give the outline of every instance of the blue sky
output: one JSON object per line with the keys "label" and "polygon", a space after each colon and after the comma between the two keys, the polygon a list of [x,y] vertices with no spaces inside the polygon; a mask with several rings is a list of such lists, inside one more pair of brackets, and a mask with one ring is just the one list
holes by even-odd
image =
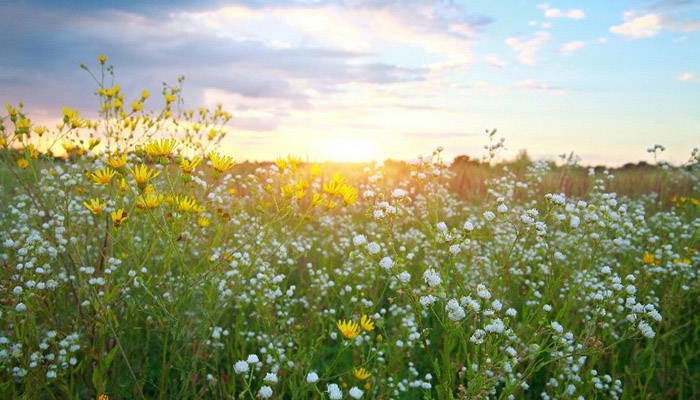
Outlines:
{"label": "blue sky", "polygon": [[23,101],[36,119],[51,121],[63,105],[79,107],[86,114],[97,108],[90,79],[77,65],[104,53],[116,67],[118,80],[134,96],[144,88],[157,92],[162,81],[174,81],[179,74],[186,75],[185,99],[189,107],[221,103],[235,115],[226,148],[240,159],[269,159],[288,152],[316,160],[331,159],[410,158],[442,145],[448,154],[482,154],[483,130],[496,127],[506,139],[508,155],[524,148],[537,158],[554,158],[557,154],[574,151],[588,164],[616,164],[650,158],[644,149],[659,142],[668,148],[664,158],[677,163],[686,160],[692,148],[700,144],[700,3],[690,0],[559,1],[555,2],[497,1],[484,2],[411,0],[399,1],[247,1],[92,2],[28,1],[0,3],[0,52],[0,103]]}

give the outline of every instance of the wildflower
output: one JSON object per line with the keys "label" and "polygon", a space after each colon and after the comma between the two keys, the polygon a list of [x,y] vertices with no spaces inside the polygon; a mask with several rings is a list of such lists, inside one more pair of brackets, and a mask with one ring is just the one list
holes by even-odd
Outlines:
{"label": "wildflower", "polygon": [[122,209],[118,209],[118,210],[112,212],[111,215],[111,219],[115,227],[119,227],[120,226],[126,221],[128,217],[126,212]]}
{"label": "wildflower", "polygon": [[238,374],[240,374],[248,372],[249,368],[248,362],[240,360],[242,361],[237,361],[234,365],[234,371]]}
{"label": "wildflower", "polygon": [[177,206],[177,210],[180,212],[200,212],[204,209],[199,205],[194,197],[188,196],[179,196],[175,198],[175,202]]}
{"label": "wildflower", "polygon": [[648,253],[644,253],[643,258],[643,262],[646,264],[651,264],[655,263],[656,259],[655,255],[651,253],[646,252]]}
{"label": "wildflower", "polygon": [[128,185],[126,179],[122,177],[120,180],[119,186],[119,190],[123,192],[126,192],[128,189]]}
{"label": "wildflower", "polygon": [[277,383],[279,379],[275,373],[267,373],[263,380],[266,382],[275,383]]}
{"label": "wildflower", "polygon": [[143,104],[142,102],[138,100],[134,100],[131,104],[132,110],[132,112],[136,112],[144,110],[143,109]]}
{"label": "wildflower", "polygon": [[385,256],[387,257],[382,258],[379,263],[380,267],[381,267],[386,270],[391,269],[394,263],[391,257]]}
{"label": "wildflower", "polygon": [[115,155],[108,158],[107,163],[110,167],[116,170],[116,169],[120,169],[124,167],[125,166],[127,162],[127,158],[126,154],[121,154],[123,155]]}
{"label": "wildflower", "polygon": [[97,215],[101,214],[107,205],[107,204],[96,198],[94,198],[90,200],[83,203],[83,204],[92,214]]}
{"label": "wildflower", "polygon": [[210,225],[210,221],[208,218],[204,217],[200,217],[197,221],[199,226],[202,227],[207,227]]}
{"label": "wildflower", "polygon": [[136,207],[143,209],[152,209],[158,207],[165,197],[161,194],[147,193],[143,193],[136,201]]}
{"label": "wildflower", "polygon": [[371,254],[378,254],[381,249],[380,245],[378,243],[374,242],[369,242],[366,247],[368,252]]}
{"label": "wildflower", "polygon": [[26,169],[29,165],[29,161],[28,160],[24,158],[21,158],[16,161],[16,165],[20,168],[22,169]]}
{"label": "wildflower", "polygon": [[349,391],[349,394],[352,398],[356,399],[360,399],[362,396],[364,392],[360,389],[356,387],[352,387]]}
{"label": "wildflower", "polygon": [[159,175],[161,173],[143,164],[141,164],[129,170],[134,179],[139,186],[144,186],[152,179]]}
{"label": "wildflower", "polygon": [[361,368],[354,368],[352,369],[352,373],[355,378],[359,380],[364,380],[368,379],[371,375],[371,373],[364,368],[359,367]]}
{"label": "wildflower", "polygon": [[329,395],[329,399],[334,400],[338,400],[342,399],[342,392],[340,388],[337,384],[328,384],[327,387],[326,391]]}
{"label": "wildflower", "polygon": [[423,276],[424,280],[430,287],[434,287],[440,285],[442,281],[441,278],[437,272],[433,269],[428,269],[424,272]]}
{"label": "wildflower", "polygon": [[363,314],[361,318],[360,323],[361,327],[366,331],[370,331],[374,330],[374,322],[371,318],[366,315]]}
{"label": "wildflower", "polygon": [[153,158],[166,157],[170,156],[177,145],[177,141],[174,139],[161,139],[159,140],[153,140],[146,144],[145,149],[148,155]]}
{"label": "wildflower", "polygon": [[229,156],[221,155],[215,152],[211,152],[213,153],[209,153],[209,158],[212,164],[212,168],[214,168],[217,172],[222,173],[231,168],[235,165],[234,160]]}
{"label": "wildflower", "polygon": [[353,339],[359,335],[360,331],[360,327],[357,322],[349,320],[339,320],[337,323],[337,327],[344,336],[349,339]]}
{"label": "wildflower", "polygon": [[195,157],[191,159],[182,158],[180,161],[180,168],[182,172],[187,174],[191,174],[201,161],[201,158],[197,157]]}
{"label": "wildflower", "polygon": [[107,55],[102,54],[97,56],[97,59],[100,64],[105,64],[108,58]]}
{"label": "wildflower", "polygon": [[101,185],[105,185],[109,184],[116,173],[116,171],[108,167],[92,172],[87,176],[96,184]]}
{"label": "wildflower", "polygon": [[314,383],[318,382],[319,378],[318,374],[314,371],[312,371],[307,374],[306,379],[307,383]]}
{"label": "wildflower", "polygon": [[271,397],[273,393],[273,391],[271,387],[269,386],[262,386],[259,390],[259,392],[258,393],[261,398],[266,399]]}

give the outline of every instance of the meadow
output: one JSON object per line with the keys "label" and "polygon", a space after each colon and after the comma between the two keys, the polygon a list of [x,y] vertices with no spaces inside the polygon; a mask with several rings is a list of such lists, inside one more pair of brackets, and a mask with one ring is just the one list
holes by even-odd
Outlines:
{"label": "meadow", "polygon": [[613,170],[580,167],[570,156],[559,163],[531,161],[524,155],[513,162],[496,162],[500,142],[488,144],[485,160],[445,160],[440,149],[412,161],[357,164],[309,163],[288,155],[267,163],[239,163],[221,148],[230,114],[221,108],[186,110],[181,100],[181,83],[163,86],[161,107],[154,111],[147,90],[129,100],[113,79],[113,69],[101,55],[96,70],[83,66],[95,78],[99,117],[86,119],[76,110],[64,106],[60,123],[51,128],[35,124],[20,105],[7,105],[0,124],[0,399],[30,399],[692,399],[700,394],[700,288],[698,284],[700,219],[700,156],[696,150],[684,166],[657,164]]}

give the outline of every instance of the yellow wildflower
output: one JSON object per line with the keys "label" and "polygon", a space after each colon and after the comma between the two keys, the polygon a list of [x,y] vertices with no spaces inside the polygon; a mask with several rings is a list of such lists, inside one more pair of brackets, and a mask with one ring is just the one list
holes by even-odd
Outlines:
{"label": "yellow wildflower", "polygon": [[101,201],[100,199],[94,198],[90,200],[83,203],[83,204],[92,214],[97,215],[101,214],[107,205],[106,203]]}
{"label": "yellow wildflower", "polygon": [[148,155],[155,158],[160,157],[166,157],[170,156],[177,145],[177,141],[174,139],[162,139],[158,140],[153,140],[146,144],[145,149]]}
{"label": "yellow wildflower", "polygon": [[138,100],[134,100],[131,104],[132,110],[132,112],[136,112],[144,110],[143,109],[143,104],[142,102]]}
{"label": "yellow wildflower", "polygon": [[368,379],[371,375],[371,373],[364,368],[352,368],[352,373],[355,378],[359,380],[364,380]]}
{"label": "yellow wildflower", "polygon": [[361,328],[367,331],[371,331],[374,330],[374,323],[372,319],[366,315],[362,315],[360,322]]}
{"label": "yellow wildflower", "polygon": [[337,326],[340,331],[345,337],[349,339],[353,339],[359,335],[360,331],[360,327],[357,322],[349,320],[337,320]]}
{"label": "yellow wildflower", "polygon": [[103,168],[103,169],[92,172],[87,176],[96,184],[101,185],[105,185],[109,184],[116,173],[116,171],[108,167]]}
{"label": "yellow wildflower", "polygon": [[107,55],[102,54],[97,56],[97,59],[100,64],[105,64],[108,58]]}
{"label": "yellow wildflower", "polygon": [[197,157],[195,157],[191,159],[182,158],[180,161],[180,167],[183,173],[190,174],[191,174],[201,161],[201,158]]}
{"label": "yellow wildflower", "polygon": [[649,253],[648,252],[644,254],[643,258],[643,262],[647,264],[651,264],[655,262],[656,260],[656,259],[654,255],[655,254]]}
{"label": "yellow wildflower", "polygon": [[126,221],[128,217],[126,212],[122,209],[118,209],[118,210],[112,212],[111,215],[111,219],[115,227],[119,227],[120,226]]}
{"label": "yellow wildflower", "polygon": [[114,155],[108,158],[107,162],[108,163],[106,164],[115,169],[119,169],[123,168],[126,164],[127,162],[127,158],[126,154],[121,154],[123,155]]}
{"label": "yellow wildflower", "polygon": [[136,207],[143,209],[150,209],[158,207],[165,197],[161,194],[148,193],[148,194],[144,193],[137,199],[136,203]]}
{"label": "yellow wildflower", "polygon": [[21,158],[16,161],[16,165],[20,168],[22,169],[26,169],[29,165],[29,161],[28,160],[24,158]]}
{"label": "yellow wildflower", "polygon": [[200,217],[197,222],[198,222],[198,225],[202,227],[207,227],[210,225],[210,221],[208,218],[204,217]]}
{"label": "yellow wildflower", "polygon": [[215,152],[212,152],[208,155],[214,169],[219,172],[222,173],[231,168],[235,165],[234,160],[229,156],[221,155]]}
{"label": "yellow wildflower", "polygon": [[141,186],[145,185],[152,179],[159,175],[161,173],[143,164],[141,164],[129,170],[137,184]]}
{"label": "yellow wildflower", "polygon": [[177,206],[177,210],[180,212],[200,212],[204,209],[199,205],[194,197],[188,196],[179,196],[175,199]]}

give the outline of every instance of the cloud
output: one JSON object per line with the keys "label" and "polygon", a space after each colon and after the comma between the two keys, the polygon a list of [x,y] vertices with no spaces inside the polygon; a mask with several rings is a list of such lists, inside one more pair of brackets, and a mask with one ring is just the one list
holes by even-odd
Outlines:
{"label": "cloud", "polygon": [[518,59],[523,63],[529,65],[535,65],[537,61],[536,58],[539,51],[544,45],[550,41],[551,35],[545,31],[537,31],[532,38],[526,39],[511,37],[506,40],[506,44],[511,47],[511,49],[518,53]]}
{"label": "cloud", "polygon": [[680,74],[679,74],[677,78],[677,80],[684,82],[693,81],[695,81],[696,77],[693,73],[688,72],[684,72]]}
{"label": "cloud", "polygon": [[574,9],[564,10],[557,8],[551,8],[549,4],[544,3],[537,6],[539,8],[543,11],[545,17],[550,18],[565,18],[578,20],[587,17],[584,11],[580,9]]}
{"label": "cloud", "polygon": [[511,85],[512,88],[519,90],[529,90],[540,91],[549,93],[553,94],[562,95],[568,91],[566,89],[558,87],[553,87],[544,82],[532,79],[528,79],[526,80],[518,81]]}
{"label": "cloud", "polygon": [[561,53],[567,55],[586,46],[586,42],[582,41],[571,41],[573,42],[569,42],[562,46],[561,50],[560,48]]}
{"label": "cloud", "polygon": [[662,27],[661,22],[661,18],[656,14],[648,14],[635,18],[631,18],[629,14],[627,14],[628,21],[622,24],[609,27],[610,32],[620,35],[628,39],[637,39],[653,37],[658,34]]}
{"label": "cloud", "polygon": [[507,64],[508,63],[500,59],[501,58],[496,55],[491,54],[484,56],[484,62],[485,62],[489,65],[496,68],[504,68]]}

